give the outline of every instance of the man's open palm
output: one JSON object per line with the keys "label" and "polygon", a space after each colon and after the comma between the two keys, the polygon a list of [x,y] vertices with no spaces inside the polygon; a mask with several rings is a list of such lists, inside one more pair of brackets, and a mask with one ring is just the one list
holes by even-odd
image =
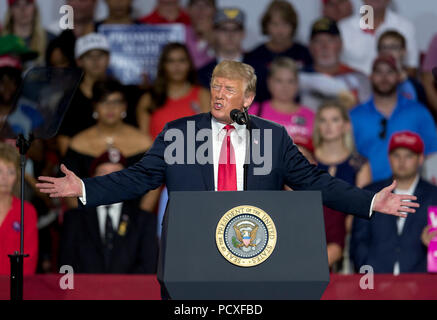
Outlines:
{"label": "man's open palm", "polygon": [[376,194],[375,200],[373,204],[373,210],[383,213],[397,216],[402,217],[408,216],[404,213],[414,213],[415,209],[412,208],[417,208],[421,205],[413,201],[417,200],[417,197],[408,195],[395,194],[391,192],[396,188],[397,183],[394,180],[391,185],[383,189]]}
{"label": "man's open palm", "polygon": [[72,171],[68,170],[66,166],[62,164],[60,168],[65,175],[65,177],[57,178],[51,177],[41,176],[37,179],[42,183],[37,183],[36,186],[40,191],[40,192],[48,194],[52,197],[78,197],[82,196],[82,185],[81,181]]}

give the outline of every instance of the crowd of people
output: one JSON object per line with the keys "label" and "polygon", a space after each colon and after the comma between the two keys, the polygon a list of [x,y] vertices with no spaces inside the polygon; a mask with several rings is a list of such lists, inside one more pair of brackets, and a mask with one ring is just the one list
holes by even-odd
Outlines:
{"label": "crowd of people", "polygon": [[[36,140],[29,149],[25,177],[26,187],[24,251],[31,255],[24,262],[24,274],[59,272],[59,266],[67,264],[80,273],[156,273],[161,219],[166,199],[165,187],[160,187],[135,200],[91,209],[78,206],[77,199],[52,199],[35,189],[36,177],[63,175],[60,169],[61,162],[81,178],[103,175],[120,170],[137,162],[150,147],[167,122],[183,117],[210,111],[210,82],[213,68],[223,60],[241,61],[254,67],[257,76],[256,97],[248,113],[283,125],[301,152],[310,162],[337,177],[361,188],[379,190],[397,180],[395,192],[416,195],[421,208],[404,219],[375,213],[369,221],[324,207],[324,214],[329,264],[332,272],[352,273],[364,265],[371,265],[376,272],[397,274],[407,272],[426,272],[427,247],[437,233],[430,233],[427,224],[427,207],[437,205],[436,173],[421,171],[427,161],[435,161],[437,152],[437,86],[431,71],[437,64],[437,34],[431,41],[428,51],[421,54],[418,49],[414,24],[390,9],[390,0],[362,0],[373,8],[375,29],[360,29],[360,16],[353,14],[351,0],[321,0],[323,10],[312,26],[308,46],[295,39],[300,15],[289,1],[273,0],[267,6],[260,22],[266,40],[249,52],[245,52],[242,44],[245,37],[246,17],[244,9],[236,7],[219,7],[216,0],[189,0],[185,8],[178,0],[156,0],[156,7],[146,16],[135,20],[132,15],[132,0],[105,0],[109,16],[102,21],[94,21],[95,0],[65,0],[74,10],[74,29],[61,31],[57,24],[46,30],[42,27],[37,3],[33,0],[8,0],[8,10],[0,33],[0,121],[4,122],[13,105],[25,71],[34,66],[81,69],[84,74],[56,136],[48,140]],[[186,29],[185,43],[170,42],[162,48],[156,70],[156,77],[139,85],[124,85],[109,72],[111,48],[107,38],[98,30],[101,25],[183,24]],[[9,274],[9,255],[19,248],[20,223],[18,194],[19,172],[19,156],[13,139],[3,139],[0,145],[0,274]]]}

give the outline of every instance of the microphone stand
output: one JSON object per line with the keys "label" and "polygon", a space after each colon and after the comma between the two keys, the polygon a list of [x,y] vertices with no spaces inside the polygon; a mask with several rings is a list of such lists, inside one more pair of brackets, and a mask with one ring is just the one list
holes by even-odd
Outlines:
{"label": "microphone stand", "polygon": [[247,182],[248,178],[248,169],[250,161],[250,153],[251,145],[250,147],[251,139],[251,129],[250,118],[246,108],[244,108],[244,112],[246,121],[246,127],[247,131],[246,132],[248,136],[246,138],[246,151],[245,162],[243,166],[243,170],[244,180],[243,190],[246,191],[248,190],[248,186]]}
{"label": "microphone stand", "polygon": [[15,145],[19,148],[20,158],[21,182],[21,188],[20,192],[21,200],[21,209],[20,232],[20,252],[16,251],[13,255],[8,255],[10,259],[11,270],[10,283],[10,299],[13,301],[19,301],[23,300],[23,266],[24,258],[29,256],[28,254],[24,254],[24,182],[26,158],[26,154],[29,149],[34,138],[32,133],[27,140],[23,134],[19,134]]}

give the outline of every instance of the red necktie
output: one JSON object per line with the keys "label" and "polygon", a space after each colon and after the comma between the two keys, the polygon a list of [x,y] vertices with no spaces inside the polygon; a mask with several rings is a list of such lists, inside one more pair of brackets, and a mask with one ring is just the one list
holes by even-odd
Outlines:
{"label": "red necktie", "polygon": [[226,130],[226,135],[223,140],[219,159],[218,174],[218,178],[217,191],[236,191],[237,189],[236,167],[235,158],[235,154],[234,149],[232,145],[230,135],[232,130],[236,128],[229,124],[224,127]]}

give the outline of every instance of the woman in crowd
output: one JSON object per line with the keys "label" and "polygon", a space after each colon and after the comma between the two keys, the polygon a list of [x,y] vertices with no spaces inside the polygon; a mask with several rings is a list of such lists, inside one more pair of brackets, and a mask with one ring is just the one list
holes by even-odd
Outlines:
{"label": "woman in crowd", "polygon": [[[313,145],[314,143],[314,157],[319,167],[328,171],[331,175],[344,180],[361,188],[370,183],[372,179],[369,162],[362,156],[356,152],[352,133],[351,123],[347,109],[340,101],[332,100],[322,104],[317,111],[314,126]],[[343,253],[343,247],[346,245],[345,255],[342,268],[344,272],[348,273],[352,270],[348,264],[348,241],[352,223],[352,216],[342,217],[343,221],[340,219],[342,214],[337,212],[328,212],[332,209],[325,208],[325,221],[327,225],[332,224],[337,226],[337,231],[333,234],[337,236],[336,245],[331,245],[331,253],[328,245],[328,255],[332,264],[341,260]]]}
{"label": "woman in crowd", "polygon": [[311,65],[312,61],[310,53],[306,47],[293,41],[297,31],[298,21],[298,17],[296,11],[289,2],[281,0],[276,0],[271,2],[264,15],[261,22],[262,28],[262,33],[268,37],[268,41],[256,48],[246,56],[246,62],[255,68],[258,79],[255,101],[262,101],[267,100],[269,96],[265,82],[267,77],[269,64],[278,56],[285,56],[291,58],[297,63],[299,68],[306,65]]}
{"label": "woman in crowd", "polygon": [[214,34],[213,25],[216,8],[215,0],[190,0],[187,8],[187,12],[191,20],[191,26],[186,28],[187,46],[193,59],[193,61],[197,69],[200,68],[214,59]]}
{"label": "woman in crowd", "polygon": [[161,131],[167,122],[180,118],[197,114],[197,113],[209,111],[209,92],[196,84],[196,70],[185,45],[178,43],[169,43],[163,48],[159,62],[156,79],[150,92],[145,94],[140,100],[137,109],[137,118],[139,126],[142,132],[149,135],[153,140]]}
{"label": "woman in crowd", "polygon": [[295,101],[298,91],[298,68],[296,64],[292,59],[285,57],[278,57],[271,64],[267,81],[267,86],[271,96],[270,100],[259,103],[255,103],[250,107],[249,112],[250,113],[278,123],[284,126],[289,134],[297,144],[308,146],[312,140],[313,124],[315,115],[312,110],[304,106],[300,105]]}
{"label": "woman in crowd", "polygon": [[9,8],[6,17],[3,32],[3,34],[13,34],[23,39],[27,47],[39,53],[39,57],[35,60],[30,63],[43,64],[44,62],[44,57],[46,48],[48,44],[55,36],[49,33],[43,29],[38,8],[34,0],[8,0]]}
{"label": "woman in crowd", "polygon": [[[96,120],[96,124],[74,136],[71,141],[70,145],[65,156],[64,163],[81,178],[88,177],[90,165],[94,159],[110,148],[113,147],[119,150],[127,160],[127,166],[131,165],[140,160],[151,145],[151,140],[136,128],[127,124],[123,120],[126,116],[127,103],[124,94],[123,87],[117,80],[102,80],[96,82],[93,87],[92,102],[94,106],[94,111],[93,116]],[[75,198],[68,202],[68,207],[75,207],[77,202]]]}
{"label": "woman in crowd", "polygon": [[[20,250],[20,244],[21,205],[19,197],[19,172],[20,157],[16,148],[8,144],[1,142],[0,145],[0,244],[0,275],[10,275],[10,264],[8,255]],[[24,237],[24,252],[30,256],[24,259],[24,263],[23,270],[25,275],[34,274],[36,270],[38,255],[38,240],[37,217],[35,208],[25,200],[24,207],[25,220]]]}

